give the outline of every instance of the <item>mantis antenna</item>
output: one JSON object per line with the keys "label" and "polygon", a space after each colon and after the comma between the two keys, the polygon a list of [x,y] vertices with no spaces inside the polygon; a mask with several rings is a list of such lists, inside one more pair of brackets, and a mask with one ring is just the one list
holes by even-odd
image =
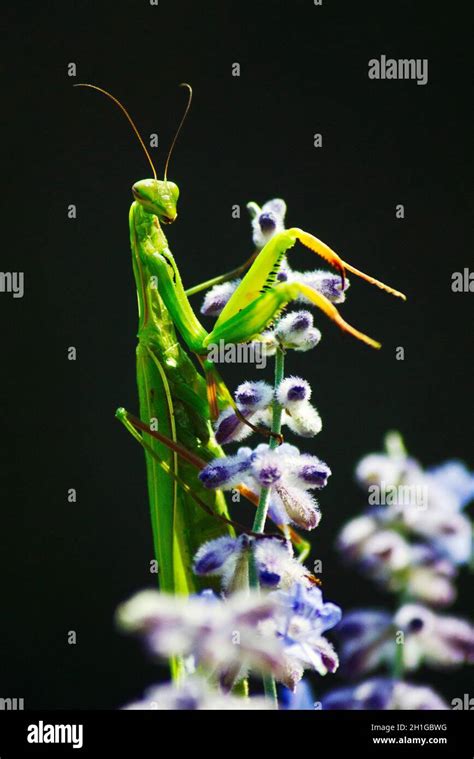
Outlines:
{"label": "mantis antenna", "polygon": [[157,174],[152,160],[143,140],[133,120],[126,109],[119,100],[106,90],[98,86],[86,83],[80,83],[72,85],[75,87],[86,87],[97,91],[103,94],[113,101],[121,110],[124,114],[132,127],[138,139],[152,169],[155,181],[157,181]]}
{"label": "mantis antenna", "polygon": [[188,83],[182,83],[178,86],[182,87],[186,87],[188,90],[188,101],[185,110],[178,127],[172,142],[166,161],[164,172],[164,181],[167,182],[167,172],[171,156],[176,142],[182,127],[184,123],[190,108],[192,100],[193,93],[192,88]]}

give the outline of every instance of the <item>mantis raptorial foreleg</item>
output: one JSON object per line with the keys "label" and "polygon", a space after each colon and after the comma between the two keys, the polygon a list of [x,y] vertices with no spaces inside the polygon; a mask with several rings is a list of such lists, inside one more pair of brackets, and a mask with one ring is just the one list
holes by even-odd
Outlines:
{"label": "mantis raptorial foreleg", "polygon": [[249,339],[248,334],[256,338],[285,306],[295,300],[302,295],[321,310],[343,330],[370,346],[376,348],[381,348],[379,343],[353,327],[344,320],[334,305],[322,294],[302,283],[293,282],[291,283],[280,283],[254,298],[248,305],[232,316],[221,325],[217,324],[212,332],[206,337],[205,345],[224,340],[228,342],[242,342]]}

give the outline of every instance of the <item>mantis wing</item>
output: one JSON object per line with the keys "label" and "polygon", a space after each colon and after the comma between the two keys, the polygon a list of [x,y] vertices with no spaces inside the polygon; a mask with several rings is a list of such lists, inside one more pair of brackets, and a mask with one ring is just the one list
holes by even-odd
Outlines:
{"label": "mantis wing", "polygon": [[[206,395],[206,383],[177,339],[173,320],[144,264],[138,248],[143,238],[143,228],[137,233],[134,205],[131,210],[130,225],[134,272],[136,281],[140,316],[137,352],[137,377],[140,406],[140,418],[146,425],[157,425],[161,433],[207,461],[224,454],[213,438]],[[155,456],[145,451],[150,508],[155,554],[158,562],[160,588],[166,592],[188,594],[200,589],[200,581],[192,571],[193,556],[203,542],[225,535],[233,535],[232,528],[199,508],[189,492],[185,491],[176,478],[191,488],[214,513],[228,517],[225,499],[222,492],[205,489],[200,482],[195,468],[179,459],[176,453],[157,440],[152,439],[148,442]],[[146,244],[159,246],[158,230],[152,223],[147,233]],[[166,464],[173,476],[169,475],[160,464],[160,460]]]}

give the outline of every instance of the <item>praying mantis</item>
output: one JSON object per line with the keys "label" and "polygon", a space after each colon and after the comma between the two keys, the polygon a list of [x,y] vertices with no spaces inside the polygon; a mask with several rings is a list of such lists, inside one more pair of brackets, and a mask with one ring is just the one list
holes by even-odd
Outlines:
{"label": "praying mantis", "polygon": [[[371,347],[379,348],[380,344],[346,322],[333,304],[325,296],[303,283],[278,281],[277,273],[284,258],[297,241],[322,258],[339,272],[343,289],[347,271],[404,300],[404,295],[343,261],[328,245],[304,230],[294,227],[278,232],[240,268],[245,274],[219,316],[212,330],[208,332],[197,318],[184,287],[179,270],[162,228],[177,218],[178,186],[167,178],[170,156],[191,104],[192,90],[187,83],[188,101],[167,157],[162,180],[158,179],[155,167],[138,129],[123,104],[107,91],[95,85],[83,83],[74,86],[90,88],[106,96],[120,108],[134,130],[153,172],[153,177],[135,182],[132,188],[133,200],[129,215],[130,239],[139,313],[137,366],[140,418],[136,419],[122,408],[116,415],[145,450],[150,510],[155,554],[158,562],[160,589],[169,593],[190,594],[200,587],[192,569],[192,558],[201,544],[226,534],[234,534],[222,491],[205,489],[197,477],[199,466],[223,454],[214,437],[212,424],[221,409],[235,404],[216,368],[207,356],[208,348],[217,342],[240,343],[256,340],[287,305],[302,295],[343,330]],[[196,366],[189,353],[197,358]],[[194,292],[205,288],[197,285]],[[177,332],[186,348],[178,341]]]}

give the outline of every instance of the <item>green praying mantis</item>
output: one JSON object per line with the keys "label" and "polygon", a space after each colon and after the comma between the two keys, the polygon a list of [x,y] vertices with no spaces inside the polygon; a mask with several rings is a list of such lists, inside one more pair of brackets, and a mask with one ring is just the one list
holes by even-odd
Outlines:
{"label": "green praying mantis", "polygon": [[[365,274],[346,262],[326,244],[304,230],[294,227],[278,232],[240,268],[211,282],[224,281],[248,269],[209,333],[194,313],[162,226],[174,222],[177,216],[178,186],[167,178],[170,157],[192,101],[192,88],[185,84],[189,94],[186,108],[172,143],[165,165],[163,180],[159,180],[149,153],[135,124],[123,104],[107,91],[93,84],[77,84],[97,91],[109,98],[118,106],[131,124],[152,169],[153,177],[136,182],[132,188],[133,200],[129,215],[130,237],[139,316],[137,356],[137,376],[140,416],[138,420],[123,409],[117,410],[117,416],[145,450],[150,508],[155,553],[159,568],[159,582],[162,590],[171,593],[188,594],[199,588],[199,580],[192,572],[192,557],[202,543],[226,534],[233,534],[234,524],[229,518],[223,492],[204,488],[196,475],[208,460],[224,454],[214,438],[212,423],[224,407],[235,404],[215,366],[207,357],[209,347],[219,342],[240,343],[256,340],[286,306],[302,296],[322,311],[343,330],[371,347],[379,348],[380,344],[346,322],[333,304],[325,296],[303,283],[277,281],[277,273],[284,258],[297,241],[321,257],[339,272],[343,288],[347,271],[396,296],[405,299],[402,293]],[[255,497],[242,486],[240,491],[255,503]],[[195,292],[205,288],[205,284],[191,289]],[[197,358],[196,366],[189,353]],[[186,348],[178,341],[177,332]]]}

